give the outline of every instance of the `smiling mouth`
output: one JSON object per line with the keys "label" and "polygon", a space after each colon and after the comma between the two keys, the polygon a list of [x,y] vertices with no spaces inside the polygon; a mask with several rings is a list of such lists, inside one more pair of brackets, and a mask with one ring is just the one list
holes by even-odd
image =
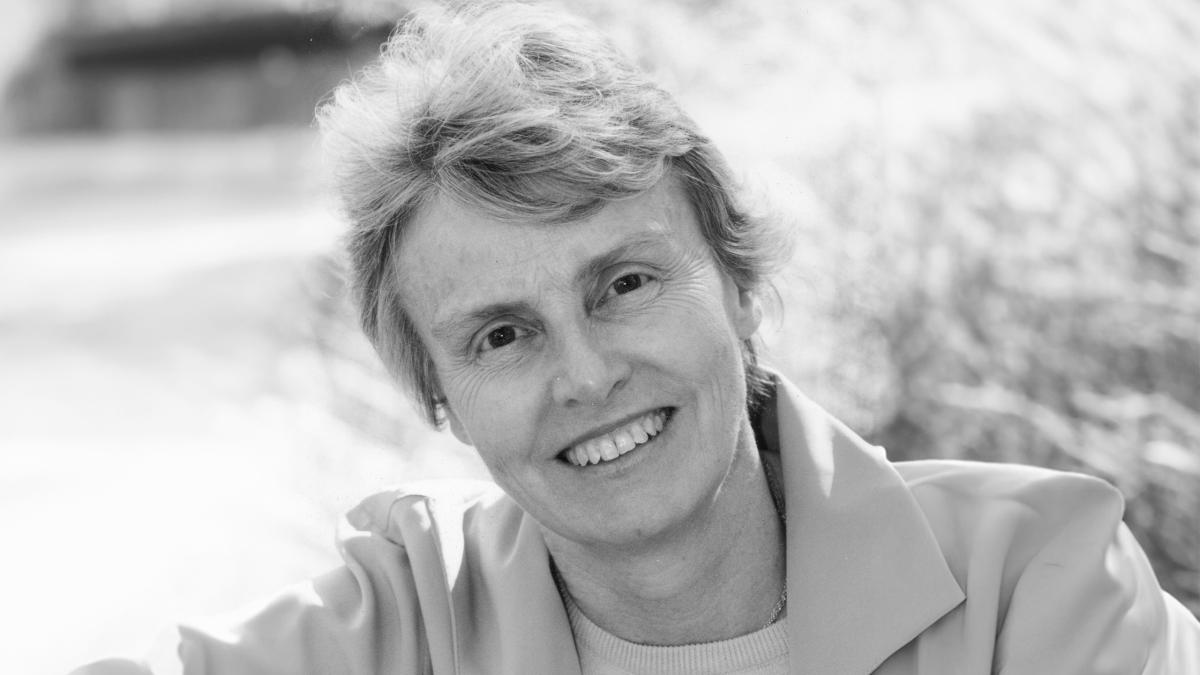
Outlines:
{"label": "smiling mouth", "polygon": [[562,451],[558,456],[564,461],[574,466],[583,467],[611,461],[650,441],[660,433],[673,411],[668,408],[663,408],[646,414],[604,434],[588,439]]}

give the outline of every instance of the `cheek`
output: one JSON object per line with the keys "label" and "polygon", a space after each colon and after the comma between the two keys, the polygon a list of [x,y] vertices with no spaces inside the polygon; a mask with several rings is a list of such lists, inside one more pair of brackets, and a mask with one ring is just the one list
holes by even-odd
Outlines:
{"label": "cheek", "polygon": [[745,407],[745,391],[741,341],[730,321],[723,305],[711,288],[703,287],[695,293],[667,299],[665,305],[671,309],[655,322],[654,337],[644,339],[648,349],[652,349],[659,363],[672,373],[685,377],[707,394],[702,398],[715,408],[710,413],[717,417],[724,417],[716,411],[737,411]]}
{"label": "cheek", "polygon": [[494,471],[501,467],[522,449],[529,446],[529,439],[524,437],[533,426],[536,410],[536,403],[532,387],[488,377],[475,372],[471,374],[451,371],[446,379],[446,394],[484,462]]}
{"label": "cheek", "polygon": [[681,365],[707,370],[726,362],[732,354],[740,360],[740,341],[719,299],[712,294],[712,290],[701,284],[695,284],[696,288],[686,288],[681,292],[662,298],[657,313],[648,320],[642,339],[654,344],[664,357]]}

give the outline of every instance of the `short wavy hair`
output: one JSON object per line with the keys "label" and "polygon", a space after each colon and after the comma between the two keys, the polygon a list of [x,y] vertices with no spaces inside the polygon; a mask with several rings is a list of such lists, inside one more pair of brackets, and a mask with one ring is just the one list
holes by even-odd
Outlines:
{"label": "short wavy hair", "polygon": [[[410,392],[429,424],[441,426],[445,404],[434,365],[401,301],[396,256],[407,224],[438,195],[496,217],[558,223],[586,218],[611,202],[644,193],[670,172],[680,182],[717,264],[741,289],[755,291],[765,284],[779,248],[765,219],[751,217],[741,205],[727,162],[672,97],[642,74],[593,28],[567,14],[531,4],[487,2],[452,10],[427,8],[405,17],[383,49],[378,61],[338,88],[316,114],[343,208],[350,224],[346,247],[349,283],[363,329],[392,375]],[[750,404],[763,393],[768,376],[759,368],[752,340],[742,345]]]}

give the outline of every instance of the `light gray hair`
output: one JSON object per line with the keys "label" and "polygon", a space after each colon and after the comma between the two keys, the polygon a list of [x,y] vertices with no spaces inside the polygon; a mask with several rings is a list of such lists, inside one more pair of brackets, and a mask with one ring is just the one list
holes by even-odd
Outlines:
{"label": "light gray hair", "polygon": [[[350,229],[346,241],[349,281],[363,329],[393,376],[408,390],[431,425],[441,426],[444,400],[436,369],[401,301],[396,256],[406,226],[425,204],[440,196],[498,218],[557,223],[586,218],[612,201],[632,197],[651,189],[669,172],[677,178],[693,208],[716,263],[742,290],[760,290],[778,258],[779,240],[765,219],[751,217],[738,202],[736,188],[725,159],[670,96],[636,69],[592,27],[558,11],[528,4],[485,2],[453,10],[430,8],[413,13],[400,23],[378,61],[338,89],[318,110],[318,120]],[[768,377],[758,366],[754,344],[748,339],[742,347],[750,404],[762,394]]]}

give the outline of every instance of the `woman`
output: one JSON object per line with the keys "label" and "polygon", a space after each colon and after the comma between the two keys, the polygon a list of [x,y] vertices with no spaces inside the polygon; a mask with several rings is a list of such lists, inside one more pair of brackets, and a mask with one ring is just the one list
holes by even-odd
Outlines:
{"label": "woman", "polygon": [[673,100],[623,61],[590,29],[541,10],[511,4],[414,18],[392,39],[380,63],[340,91],[320,113],[350,220],[350,264],[363,326],[392,373],[412,394],[429,418],[478,450],[496,486],[449,483],[376,495],[350,513],[341,543],[345,566],[277,599],[234,626],[183,627],[181,655],[188,672],[237,673],[1200,673],[1200,628],[1179,604],[1161,592],[1138,546],[1121,523],[1121,497],[1099,480],[1035,469],[934,461],[893,464],[756,361],[753,340],[761,318],[759,296],[782,248],[769,226],[742,211],[722,158]]}

